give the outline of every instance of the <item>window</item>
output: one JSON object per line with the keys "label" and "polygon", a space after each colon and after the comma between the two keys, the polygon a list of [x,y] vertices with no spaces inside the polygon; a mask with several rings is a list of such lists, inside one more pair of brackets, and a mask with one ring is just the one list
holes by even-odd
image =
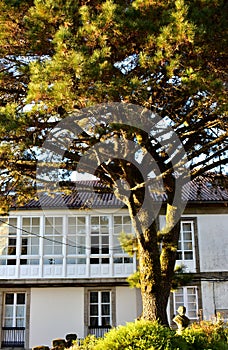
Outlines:
{"label": "window", "polygon": [[62,264],[63,261],[62,256],[62,250],[63,244],[62,246],[63,234],[63,218],[61,217],[46,217],[45,220],[44,241],[43,239],[44,249],[44,254],[45,258],[44,260],[44,264]]}
{"label": "window", "polygon": [[17,236],[17,218],[3,218],[0,224],[0,264],[5,265],[16,265],[16,258]]}
{"label": "window", "polygon": [[38,217],[26,217],[22,218],[22,223],[21,244],[21,253],[20,264],[23,265],[35,265],[39,264],[39,243],[40,237],[39,239],[40,231],[40,218]]}
{"label": "window", "polygon": [[131,263],[133,262],[133,258],[128,256],[128,254],[124,252],[120,244],[119,238],[121,233],[123,232],[127,234],[132,234],[133,232],[130,216],[128,215],[115,215],[113,218],[113,245],[114,259],[114,263]]}
{"label": "window", "polygon": [[193,248],[194,242],[194,231],[193,222],[191,221],[184,221],[182,222],[181,223],[181,228],[179,240],[178,245],[177,256],[177,260],[193,260],[194,258],[194,252]]}
{"label": "window", "polygon": [[5,296],[5,301],[3,325],[5,327],[25,327],[25,314],[26,304],[25,306],[26,297],[25,293],[6,293]]}
{"label": "window", "polygon": [[109,264],[109,217],[107,216],[93,216],[91,217],[90,228],[91,229],[90,234],[91,253],[90,262],[92,264]]}
{"label": "window", "polygon": [[84,216],[80,216],[76,217],[72,216],[68,216],[68,223],[67,228],[68,226],[67,239],[67,263],[70,264],[85,264],[86,262],[86,256],[85,258],[86,252],[86,217]]}
{"label": "window", "polygon": [[1,333],[1,347],[13,348],[16,347],[21,347],[21,348],[25,346],[25,335],[26,313],[26,294],[21,292],[7,292],[4,296],[3,321]]}
{"label": "window", "polygon": [[177,314],[177,310],[179,307],[184,305],[186,308],[186,316],[190,319],[197,319],[198,317],[198,298],[197,287],[193,286],[195,287],[184,287],[178,288],[176,292],[173,293],[174,301],[174,313]]}
{"label": "window", "polygon": [[91,291],[89,294],[89,326],[92,327],[107,327],[111,326],[111,292],[109,291]]}

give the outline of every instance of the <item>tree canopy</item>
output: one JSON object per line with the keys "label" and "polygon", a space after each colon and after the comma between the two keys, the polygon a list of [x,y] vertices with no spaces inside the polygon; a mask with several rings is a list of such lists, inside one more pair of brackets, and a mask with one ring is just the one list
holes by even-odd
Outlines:
{"label": "tree canopy", "polygon": [[[38,180],[48,182],[47,176],[37,177],[37,165],[47,172],[49,165],[42,156],[48,148],[47,138],[51,131],[52,151],[54,139],[57,153],[62,155],[61,161],[54,164],[62,170],[58,173],[67,180],[89,151],[99,144],[99,153],[107,156],[98,161],[95,175],[105,182],[128,207],[134,223],[139,243],[139,254],[142,291],[158,299],[159,290],[164,289],[163,298],[158,307],[152,298],[148,304],[144,299],[144,318],[159,318],[166,324],[166,316],[159,309],[167,303],[173,273],[178,236],[175,226],[178,209],[174,202],[174,190],[177,170],[172,164],[179,164],[181,159],[175,151],[178,141],[186,155],[191,179],[209,170],[222,171],[227,162],[227,55],[227,2],[223,0],[138,0],[114,1],[36,0],[32,1],[8,0],[0,2],[0,154],[1,212],[5,213],[16,197],[18,205],[36,193]],[[158,170],[167,199],[167,220],[170,224],[170,230],[163,234],[163,249],[159,252],[158,245],[161,241],[161,234],[155,222],[150,223],[149,214],[143,207],[143,215],[137,217],[147,192],[144,180],[151,171],[150,165]],[[139,113],[139,107],[146,110],[145,114],[138,115],[138,124],[123,123],[123,117],[115,119],[102,117],[106,106],[116,102],[118,112],[125,105]],[[62,144],[55,133],[65,120],[69,121],[74,114],[72,126],[76,133],[69,144]],[[170,126],[164,131],[159,127],[153,135],[146,126],[149,119],[148,110]],[[121,148],[117,154],[127,150],[134,151],[134,157],[109,159],[117,143]],[[139,170],[133,162],[140,153],[141,165]],[[82,171],[95,170],[94,164],[90,170],[88,160]],[[142,164],[147,164],[145,174],[141,174]],[[106,147],[112,137],[112,149]],[[69,123],[66,129],[70,131]]]}

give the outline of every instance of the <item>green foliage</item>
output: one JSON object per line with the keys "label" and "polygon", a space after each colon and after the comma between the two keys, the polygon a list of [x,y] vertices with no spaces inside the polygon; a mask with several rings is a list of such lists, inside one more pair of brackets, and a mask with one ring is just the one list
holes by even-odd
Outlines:
{"label": "green foliage", "polygon": [[188,284],[192,279],[193,277],[191,273],[186,273],[185,270],[185,266],[183,265],[179,266],[176,266],[174,271],[174,275],[172,281],[172,289],[173,291],[182,286],[184,286]]}
{"label": "green foliage", "polygon": [[[141,350],[145,349],[156,350],[173,350],[171,349],[188,350],[189,348],[187,342],[176,335],[175,331],[171,331],[169,328],[161,326],[157,322],[141,321],[137,321],[134,323],[129,323],[125,326],[120,326],[112,330],[105,334],[104,338],[100,338],[92,349],[95,350],[121,350],[126,349],[130,350],[135,349]],[[85,350],[83,347],[81,349]]]}
{"label": "green foliage", "polygon": [[125,232],[121,232],[119,238],[119,239],[121,246],[126,253],[128,253],[131,257],[136,253],[138,252],[138,245],[136,237],[132,234],[126,234]]}
{"label": "green foliage", "polygon": [[192,347],[192,349],[200,350],[209,349],[224,350],[228,349],[228,330],[227,325],[222,322],[214,323],[207,321],[203,321],[198,324],[192,324],[191,328],[187,328],[182,332],[182,336]]}
{"label": "green foliage", "polygon": [[80,341],[80,345],[78,345],[76,341],[75,344],[74,343],[72,350],[93,350],[99,339],[97,338],[93,335],[88,335],[85,339]]}
{"label": "green foliage", "polygon": [[133,323],[129,323],[125,326],[120,326],[111,330],[102,338],[97,339],[93,336],[89,336],[83,341],[81,345],[74,345],[73,350],[137,350],[210,350],[228,350],[228,330],[223,323],[218,323],[202,322],[199,324],[192,324],[192,326],[183,331],[181,335],[179,335],[174,331],[155,322],[140,320]]}

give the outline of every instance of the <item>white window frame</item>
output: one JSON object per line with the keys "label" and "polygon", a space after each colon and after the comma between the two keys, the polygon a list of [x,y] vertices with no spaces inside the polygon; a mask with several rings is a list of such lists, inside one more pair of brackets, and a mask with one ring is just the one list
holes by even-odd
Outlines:
{"label": "white window frame", "polygon": [[[86,251],[87,227],[88,224],[86,215],[76,216],[69,215],[68,217],[67,215],[67,226],[66,245],[67,243],[66,252],[67,264],[86,264]],[[84,224],[83,224],[79,222],[83,219],[84,220]]]}
{"label": "white window frame", "polygon": [[[110,264],[110,246],[111,232],[110,225],[111,219],[110,215],[91,215],[90,218],[90,264],[96,264],[97,261],[98,263],[99,264]],[[102,220],[102,217],[106,217],[108,222],[106,226],[101,224]],[[97,224],[93,223],[93,218],[98,218],[98,222]],[[93,251],[97,248],[97,252]],[[104,231],[107,229],[107,232]],[[97,231],[92,231],[95,230]]]}
{"label": "white window frame", "polygon": [[[133,257],[129,256],[123,249],[119,241],[120,234],[123,232],[127,234],[132,234],[133,237],[134,233],[132,223],[129,214],[123,214],[115,215],[114,213],[113,218],[113,248],[112,246],[113,252],[113,260],[114,264],[118,263],[125,264],[133,263]],[[118,216],[121,220],[121,222],[117,224],[115,222],[115,218],[117,218]]]}
{"label": "white window frame", "polygon": [[[24,292],[6,292],[4,295],[4,303],[3,322],[3,327],[25,327],[26,325],[26,293]],[[10,318],[6,316],[7,305],[12,305],[12,325],[8,326],[6,324],[6,320]],[[23,306],[23,315],[20,317],[23,321],[23,325],[17,325],[17,320],[19,319],[18,315],[19,311],[18,309],[19,305],[23,305],[21,307]],[[13,304],[6,304],[6,296],[9,294],[13,294]],[[23,294],[24,296],[24,303],[22,304],[18,304],[17,301],[17,297],[19,294]]]}
{"label": "white window frame", "polygon": [[[195,261],[195,251],[194,226],[194,221],[192,220],[186,220],[182,219],[180,225],[180,233],[179,237],[177,253],[181,255],[181,260],[178,255],[177,260],[179,261],[187,261],[185,262],[191,261]],[[191,228],[191,230],[189,231],[184,231],[184,225],[186,224],[190,224]],[[186,233],[186,232],[191,234],[191,239],[184,239],[184,233]],[[186,259],[186,254],[190,254],[188,253],[192,253],[192,258],[190,259]],[[187,244],[191,245],[191,248],[187,249],[186,250],[186,246]]]}
{"label": "white window frame", "polygon": [[[2,217],[2,221],[5,221],[5,223],[1,222],[0,231],[0,245],[4,247],[0,253],[1,258],[0,263],[2,265],[14,265],[14,267],[17,263],[18,253],[18,217],[14,216],[6,218]],[[10,223],[10,222],[12,221],[12,227]],[[11,244],[10,242],[11,239]],[[14,240],[14,245],[13,243]]]}
{"label": "white window frame", "polygon": [[[63,262],[63,245],[64,247],[63,240],[64,218],[63,216],[55,215],[52,216],[44,217],[44,229],[43,250],[43,258],[44,264],[51,264],[49,265],[62,264]],[[61,225],[56,225],[56,221],[60,219],[61,219]],[[51,232],[47,232],[47,227],[51,227],[52,228]],[[46,226],[46,221],[50,223],[52,220],[52,224]],[[49,253],[47,250],[48,247],[51,248]],[[58,229],[60,228],[61,230]]]}
{"label": "white window frame", "polygon": [[[177,314],[177,310],[179,306],[185,306],[186,308],[186,316],[191,320],[196,320],[200,317],[198,317],[199,312],[198,299],[198,290],[197,286],[184,286],[186,287],[181,287],[176,290],[173,294],[173,298],[174,312],[175,316]],[[195,293],[189,293],[193,288],[194,292]],[[193,304],[195,304],[194,310],[191,306]],[[195,315],[193,316],[192,312],[193,313],[194,311]],[[177,300],[178,298],[180,299],[181,297],[181,300]]]}
{"label": "white window frame", "polygon": [[[21,226],[22,224],[20,247],[20,264],[27,265],[39,265],[40,263],[39,258],[40,260],[40,248],[41,226],[41,218],[38,216],[23,216]],[[23,241],[23,240],[27,239],[27,251],[25,254],[23,251],[24,246]],[[38,225],[33,223],[36,219],[38,221]],[[23,223],[27,220],[28,224]],[[36,242],[35,246],[33,243]]]}
{"label": "white window frame", "polygon": [[[104,289],[105,290],[90,290],[89,293],[89,327],[93,328],[102,327],[111,327],[112,325],[112,292],[113,291]],[[96,303],[92,303],[90,299],[91,293],[97,293],[98,297],[98,301]],[[107,303],[102,302],[102,294],[104,293],[109,293],[109,302]],[[104,305],[109,305],[109,314],[105,315],[107,314],[104,315],[102,311],[102,306]],[[93,305],[97,305],[97,315],[91,315],[91,311],[90,313],[91,307]],[[101,324],[103,323],[102,321],[104,317],[109,317],[110,321],[109,324],[105,325]],[[91,317],[96,317],[98,322],[97,321],[97,325],[91,325],[90,321],[91,319]]]}

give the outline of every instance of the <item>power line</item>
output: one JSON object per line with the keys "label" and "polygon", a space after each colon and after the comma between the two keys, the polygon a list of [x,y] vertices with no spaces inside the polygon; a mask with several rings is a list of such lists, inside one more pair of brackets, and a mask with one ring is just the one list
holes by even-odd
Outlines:
{"label": "power line", "polygon": [[[88,250],[90,250],[92,246],[92,245],[88,247],[89,246],[83,245],[75,245],[65,242],[60,241],[43,236],[39,234],[34,233],[22,228],[9,223],[5,220],[0,219],[0,223],[1,222],[9,226],[21,231],[22,232],[24,232],[29,235],[38,237],[39,238],[61,245],[67,246],[75,248],[84,248]],[[120,244],[119,246],[115,245],[117,246],[108,247],[112,250],[118,250],[121,246]],[[68,242],[72,242],[70,239],[66,238]],[[95,254],[97,255],[101,255],[101,254]],[[106,255],[107,254],[103,254],[102,255]]]}

